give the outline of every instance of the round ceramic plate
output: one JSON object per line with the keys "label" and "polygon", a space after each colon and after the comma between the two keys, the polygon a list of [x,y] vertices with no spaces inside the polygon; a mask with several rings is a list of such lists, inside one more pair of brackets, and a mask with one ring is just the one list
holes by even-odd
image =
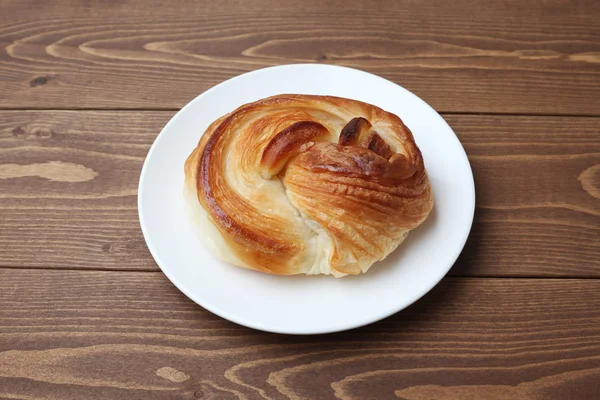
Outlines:
{"label": "round ceramic plate", "polygon": [[[465,243],[473,221],[475,193],[472,172],[464,150],[450,127],[432,108],[414,94],[387,80],[358,70],[328,65],[298,64],[262,69],[233,78],[216,86],[197,97],[176,114],[164,128],[149,151],[141,173],[138,198],[140,222],[149,250],[164,273],[180,290],[199,305],[220,316],[236,323],[265,331],[293,334],[310,334],[334,332],[362,326],[394,314],[417,300],[437,284],[453,265]],[[435,207],[426,221],[409,235],[406,241],[385,260],[374,265],[367,274],[337,279],[331,276],[273,276],[232,266],[217,259],[204,247],[193,224],[185,214],[183,191],[184,178],[183,164],[204,131],[212,121],[245,103],[281,93],[332,95],[354,99],[373,104],[398,115],[411,130],[423,155],[435,196]]]}

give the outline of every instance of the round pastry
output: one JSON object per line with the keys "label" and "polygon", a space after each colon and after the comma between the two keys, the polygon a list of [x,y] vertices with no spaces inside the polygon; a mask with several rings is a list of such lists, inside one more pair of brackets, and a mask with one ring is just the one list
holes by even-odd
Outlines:
{"label": "round pastry", "polygon": [[332,274],[337,277],[365,272],[376,262],[383,259],[402,243],[409,231],[420,225],[428,216],[433,206],[433,196],[421,154],[410,131],[397,116],[372,105],[353,100],[329,96],[297,95],[278,95],[247,104],[220,118],[210,125],[185,163],[185,194],[192,218],[203,231],[202,237],[217,256],[234,265],[273,274]]}

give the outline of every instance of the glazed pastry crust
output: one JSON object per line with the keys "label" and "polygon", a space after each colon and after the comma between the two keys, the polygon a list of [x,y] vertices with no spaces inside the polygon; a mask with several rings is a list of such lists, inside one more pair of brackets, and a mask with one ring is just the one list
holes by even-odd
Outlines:
{"label": "glazed pastry crust", "polygon": [[329,96],[295,95],[279,95],[244,105],[210,125],[185,163],[185,193],[191,217],[203,231],[202,236],[214,253],[225,261],[243,267],[274,274],[332,274],[338,277],[367,271],[375,262],[383,259],[402,243],[409,231],[420,225],[428,216],[433,206],[433,196],[421,154],[410,131],[397,116],[372,105],[353,100]]}

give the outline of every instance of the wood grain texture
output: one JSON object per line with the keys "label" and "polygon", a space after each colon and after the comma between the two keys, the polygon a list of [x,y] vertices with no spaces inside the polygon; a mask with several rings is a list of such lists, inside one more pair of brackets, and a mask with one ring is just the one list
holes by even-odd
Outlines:
{"label": "wood grain texture", "polygon": [[548,0],[531,2],[464,1],[380,1],[376,5],[362,0],[302,1],[243,0],[203,1],[180,0],[167,2],[161,0],[105,2],[99,1],[0,1],[0,108],[178,108],[204,90],[230,77],[262,67],[297,62],[331,63],[363,69],[393,80],[418,94],[440,111],[598,115],[600,111],[600,9],[597,1]]}
{"label": "wood grain texture", "polygon": [[[1,111],[0,119],[0,265],[24,267],[157,270],[156,266],[147,250],[139,228],[136,199],[139,172],[145,156],[156,135],[171,116],[172,112],[92,111]],[[475,174],[477,197],[477,207],[474,227],[466,249],[451,273],[472,276],[568,276],[583,277],[600,276],[600,118],[524,117],[450,115],[446,117],[459,136],[467,151]]]}
{"label": "wood grain texture", "polygon": [[[192,1],[0,0],[0,399],[198,399],[523,400],[590,400],[600,397],[600,278],[600,269],[600,117],[600,101],[600,2],[592,0],[543,0],[532,2],[467,1],[261,0]],[[296,62],[314,62],[349,66],[378,74],[412,90],[445,115],[467,150],[476,180],[477,206],[473,231],[451,275],[415,305],[383,321],[351,332],[320,336],[282,336],[246,329],[224,320],[191,303],[161,275],[145,245],[137,218],[137,185],[143,160],[154,138],[175,111],[199,93],[228,78],[258,68]],[[566,279],[522,279],[518,277],[570,277]]]}
{"label": "wood grain texture", "polygon": [[466,248],[453,270],[454,274],[475,275],[550,276],[600,276],[600,118],[474,116],[445,116],[458,135],[468,155],[474,173],[476,190],[476,206],[475,221]]}
{"label": "wood grain texture", "polygon": [[[137,185],[142,164],[151,144],[173,113],[64,112],[14,112],[0,113],[0,231],[1,242],[0,266],[70,267],[126,269],[157,269],[142,238],[137,213]],[[61,167],[48,172],[49,164]]]}
{"label": "wood grain texture", "polygon": [[350,332],[321,336],[281,336],[243,328],[213,315],[193,304],[174,288],[161,273],[24,270],[0,270],[0,397],[15,399],[76,399],[87,398],[174,399],[394,399],[552,400],[592,399],[600,390],[600,280],[557,280],[449,278],[415,305],[384,321]]}

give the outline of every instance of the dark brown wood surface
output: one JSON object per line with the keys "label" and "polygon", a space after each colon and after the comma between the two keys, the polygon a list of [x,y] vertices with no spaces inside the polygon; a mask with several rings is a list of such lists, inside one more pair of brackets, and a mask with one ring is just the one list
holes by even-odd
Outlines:
{"label": "dark brown wood surface", "polygon": [[162,273],[76,271],[0,270],[0,338],[0,396],[11,398],[47,398],[73,399],[90,398],[180,399],[208,398],[213,399],[382,399],[494,399],[593,399],[600,389],[600,280],[550,280],[449,278],[413,306],[384,321],[350,332],[319,336],[287,336],[263,333],[237,326],[195,306],[166,281]]}
{"label": "dark brown wood surface", "polygon": [[393,80],[420,95],[439,111],[596,115],[600,114],[600,45],[599,4],[597,0],[571,1],[437,1],[294,0],[146,1],[68,1],[2,0],[0,18],[0,108],[179,108],[199,93],[228,78],[257,68],[293,62],[333,63],[363,69]]}
{"label": "dark brown wood surface", "polygon": [[[581,400],[600,399],[600,23],[600,2],[549,0],[527,2],[311,0],[133,1],[34,1],[0,0],[0,399],[220,399]],[[323,336],[288,336],[269,334],[237,326],[200,308],[175,289],[156,266],[141,235],[136,208],[137,184],[144,157],[161,128],[181,106],[207,88],[228,78],[257,68],[295,62],[331,63],[371,71],[411,89],[438,110],[455,130],[468,154],[476,180],[477,204],[474,226],[466,247],[447,278],[416,304],[385,320],[353,331]]]}

